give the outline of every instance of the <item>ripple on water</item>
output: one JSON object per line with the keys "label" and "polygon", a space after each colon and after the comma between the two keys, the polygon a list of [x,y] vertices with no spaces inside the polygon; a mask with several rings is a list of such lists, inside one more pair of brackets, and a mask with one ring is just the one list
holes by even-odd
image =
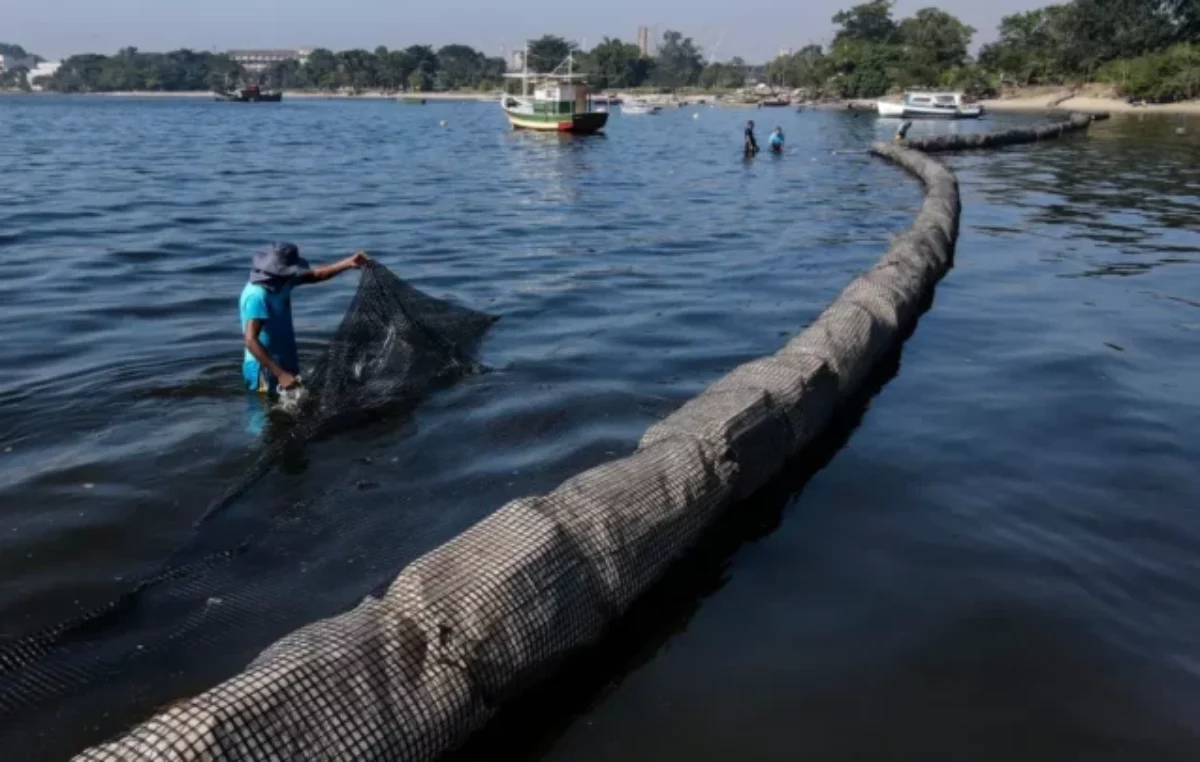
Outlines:
{"label": "ripple on water", "polygon": [[[736,152],[744,114],[715,110],[615,121],[606,140],[568,140],[508,132],[492,104],[401,109],[390,103],[282,103],[278,109],[233,109],[210,103],[40,98],[3,103],[0,163],[21,159],[23,198],[0,211],[1,309],[9,327],[0,336],[0,634],[21,634],[110,599],[134,574],[181,547],[196,557],[246,539],[244,551],[199,573],[185,595],[147,598],[127,637],[162,647],[190,626],[189,652],[134,690],[115,680],[88,688],[110,717],[82,716],[63,734],[61,715],[31,717],[22,734],[0,731],[9,750],[52,728],[63,756],[156,705],[232,672],[286,630],[353,605],[407,562],[515,497],[549,489],[580,470],[631,451],[646,427],[737,363],[776,349],[805,324],[908,223],[921,195],[890,166],[833,151],[859,149],[891,128],[838,113],[779,114],[794,147],[784,160],[742,163]],[[756,542],[719,560],[715,573],[663,603],[671,646],[623,677],[546,746],[565,760],[677,755],[702,726],[700,756],[772,758],[800,733],[812,749],[851,759],[880,754],[844,740],[895,737],[872,723],[924,700],[963,708],[951,724],[970,729],[1020,707],[1078,706],[1077,695],[1143,695],[1156,684],[1189,707],[1200,691],[1181,665],[1200,663],[1196,562],[1200,414],[1195,407],[1198,219],[1195,141],[1173,142],[1151,122],[1112,122],[1077,140],[949,160],[959,171],[966,209],[956,268],[848,445],[789,507],[745,508]],[[489,372],[309,448],[304,468],[272,473],[228,516],[196,535],[190,525],[255,456],[257,403],[240,392],[236,302],[251,250],[275,239],[295,240],[318,263],[364,247],[421,288],[503,315],[480,349]],[[297,295],[296,317],[308,363],[337,323],[353,292],[348,279]],[[1060,668],[1049,701],[1010,687],[1006,674],[1040,674],[1069,660],[1084,653],[1089,669]],[[1088,704],[1068,723],[1085,737],[1123,726]],[[709,715],[713,694],[739,695],[738,721]],[[1171,709],[1141,701],[1150,738]],[[909,743],[924,750],[949,725],[942,718],[925,734]],[[1084,691],[1080,675],[1129,675]],[[206,619],[210,595],[228,602],[226,613]],[[861,696],[891,697],[861,713]],[[828,701],[847,712],[813,713]]]}

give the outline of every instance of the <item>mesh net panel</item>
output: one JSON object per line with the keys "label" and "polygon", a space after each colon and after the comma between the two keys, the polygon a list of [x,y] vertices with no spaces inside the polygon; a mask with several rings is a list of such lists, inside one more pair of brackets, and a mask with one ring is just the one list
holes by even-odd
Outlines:
{"label": "mesh net panel", "polygon": [[590,645],[711,526],[720,511],[764,485],[789,457],[803,452],[887,347],[899,341],[952,261],[959,214],[957,186],[952,174],[937,162],[898,146],[882,145],[875,150],[923,179],[927,195],[914,229],[898,238],[877,265],[854,281],[812,327],[775,355],[743,365],[649,430],[633,455],[586,471],[545,495],[518,499],[406,567],[388,587],[348,612],[303,628],[275,644],[236,677],[159,714],[117,741],[86,751],[81,758],[98,762],[208,759],[433,760],[461,743],[505,702],[556,667],[568,655]]}
{"label": "mesh net panel", "polygon": [[283,457],[298,457],[305,443],[376,416],[384,409],[409,407],[435,387],[482,369],[467,352],[497,318],[428,296],[409,285],[378,263],[364,270],[358,290],[343,320],[320,361],[304,381],[303,389],[283,400],[294,420],[285,423],[254,467],[205,513],[202,524],[230,505]]}
{"label": "mesh net panel", "polygon": [[[221,627],[274,615],[268,589],[254,572],[253,534],[233,548],[190,550],[108,610],[0,651],[0,727],[20,727],[27,737],[0,729],[0,744],[15,757],[54,757],[55,731],[68,723],[93,723],[92,736],[108,736],[130,723],[106,722],[105,677],[121,681],[124,700],[134,702],[150,719],[116,740],[81,753],[85,760],[433,760],[461,743],[505,702],[553,669],[568,655],[590,645],[710,527],[720,511],[759,488],[815,437],[889,347],[900,341],[952,261],[959,221],[958,190],[952,172],[923,154],[884,143],[873,150],[923,179],[927,193],[916,223],[870,271],[857,278],[816,322],[774,356],[743,365],[648,431],[633,454],[579,474],[546,495],[514,500],[469,529],[414,561],[350,611],[304,626],[279,640],[233,677],[211,688],[215,679],[171,679]],[[355,302],[297,408],[298,419],[201,523],[226,521],[238,509],[238,498],[274,463],[368,410],[412,400],[436,385],[477,369],[464,351],[492,319],[423,296],[381,269],[367,272]],[[306,526],[283,517],[272,530],[303,534]],[[237,589],[233,602],[203,598],[215,589]],[[319,576],[298,588],[302,595],[320,596]],[[152,672],[167,676],[172,692],[165,694]],[[389,553],[385,540],[363,554]],[[220,663],[222,652],[209,648],[204,657]],[[197,694],[164,707],[162,699]]]}
{"label": "mesh net panel", "polygon": [[[482,369],[469,352],[496,318],[433,298],[411,287],[380,264],[364,269],[355,297],[337,331],[313,369],[304,375],[304,392],[293,400],[289,414],[274,414],[264,447],[254,464],[205,512],[188,543],[116,600],[98,610],[13,642],[0,642],[0,747],[10,759],[60,759],[90,742],[96,742],[186,691],[212,685],[193,662],[202,653],[217,675],[240,668],[236,655],[220,653],[223,637],[265,642],[304,623],[302,599],[279,607],[279,600],[296,592],[279,583],[268,585],[265,572],[287,567],[287,561],[305,551],[330,518],[313,511],[303,513],[274,506],[248,521],[247,495],[259,480],[286,459],[300,457],[306,445],[384,413],[402,413],[434,389]],[[336,520],[354,522],[353,510]]]}

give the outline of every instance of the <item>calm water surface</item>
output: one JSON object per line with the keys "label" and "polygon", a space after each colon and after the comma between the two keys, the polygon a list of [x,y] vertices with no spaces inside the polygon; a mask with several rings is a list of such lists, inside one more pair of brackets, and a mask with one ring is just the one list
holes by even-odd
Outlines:
{"label": "calm water surface", "polygon": [[[146,600],[113,637],[127,651],[71,688],[9,712],[0,736],[23,756],[54,758],[119,729],[123,722],[230,674],[290,628],[350,607],[413,558],[516,496],[547,489],[578,470],[632,450],[644,428],[738,363],[773,350],[798,331],[912,219],[920,188],[897,170],[854,153],[890,128],[846,114],[685,110],[650,118],[614,118],[607,137],[583,140],[510,133],[492,104],[404,107],[389,103],[286,103],[270,108],[196,101],[0,99],[0,264],[0,358],[0,637],[17,638],[106,602],[180,546],[245,548],[201,573],[192,596]],[[809,462],[745,508],[746,518],[662,592],[658,606],[551,717],[490,741],[510,757],[558,759],[930,759],[1194,758],[1200,693],[1200,404],[1200,123],[1130,119],[1097,126],[1088,138],[949,160],[961,177],[965,210],[957,264],[878,394],[845,422],[829,463]],[[269,476],[230,519],[197,538],[191,524],[256,455],[255,402],[240,391],[236,301],[251,250],[272,239],[294,240],[317,262],[365,248],[418,287],[503,316],[480,348],[492,371],[434,395],[411,413],[313,446],[306,471]],[[351,299],[354,276],[297,295],[296,318],[305,356],[314,359]],[[740,161],[740,124],[749,116],[781,122],[789,134],[790,155]],[[926,129],[982,129],[1010,119]]]}

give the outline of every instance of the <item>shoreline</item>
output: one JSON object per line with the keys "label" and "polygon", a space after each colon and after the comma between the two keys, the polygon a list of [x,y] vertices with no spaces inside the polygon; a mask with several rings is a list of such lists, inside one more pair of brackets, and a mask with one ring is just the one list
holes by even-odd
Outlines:
{"label": "shoreline", "polygon": [[[418,98],[430,101],[455,102],[471,101],[488,102],[496,100],[497,96],[487,93],[460,91],[410,94],[406,93],[385,93],[381,91],[366,91],[357,95],[345,93],[283,90],[284,100],[369,100],[376,101],[399,100],[406,97]],[[70,93],[42,92],[26,93],[2,93],[6,95],[19,95],[33,97],[131,98],[192,99],[215,99],[213,91],[127,91]]]}
{"label": "shoreline", "polygon": [[[1107,112],[1113,115],[1143,114],[1178,115],[1200,115],[1200,101],[1137,105],[1118,99],[1082,95],[1064,99],[1059,93],[982,100],[978,102],[990,113],[1027,113],[1072,111],[1089,112]],[[423,99],[428,102],[494,102],[498,96],[491,93],[463,91],[416,93],[385,93],[381,91],[368,91],[358,94],[284,90],[284,100],[314,101],[331,100],[401,101],[406,98]],[[114,92],[74,93],[67,94],[47,92],[19,93],[2,93],[6,95],[36,97],[64,96],[92,98],[155,98],[202,99],[215,97],[211,91],[120,91]],[[847,110],[874,111],[875,99],[842,99],[809,103],[801,102],[792,104],[791,108],[822,110]],[[685,95],[681,100],[689,104],[702,99],[712,105],[728,108],[754,108],[753,104],[732,102],[718,94],[696,94]]]}
{"label": "shoreline", "polygon": [[1059,96],[1042,96],[984,100],[979,102],[987,111],[1017,113],[1051,111],[1107,112],[1114,115],[1137,114],[1189,115],[1200,114],[1200,101],[1192,101],[1163,104],[1134,105],[1121,99],[1083,96],[1077,96],[1064,99]]}

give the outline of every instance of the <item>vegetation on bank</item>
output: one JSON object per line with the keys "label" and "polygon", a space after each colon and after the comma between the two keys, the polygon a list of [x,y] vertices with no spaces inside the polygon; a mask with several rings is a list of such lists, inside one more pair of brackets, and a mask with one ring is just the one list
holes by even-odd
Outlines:
{"label": "vegetation on bank", "polygon": [[[665,31],[652,57],[642,57],[636,45],[608,37],[588,51],[561,37],[548,35],[529,42],[528,63],[534,71],[551,71],[574,53],[576,70],[588,74],[595,86],[604,89],[735,89],[757,79],[782,88],[802,88],[815,98],[871,98],[912,87],[945,87],[992,95],[1005,86],[1111,84],[1123,96],[1158,102],[1200,98],[1200,0],[1076,0],[1004,17],[996,41],[981,48],[976,58],[969,53],[975,30],[944,10],[929,6],[897,21],[893,14],[893,0],[870,0],[834,15],[835,34],[829,46],[811,45],[757,67],[737,58],[727,61],[706,60],[703,49],[679,31]],[[317,90],[489,90],[500,86],[507,62],[461,44],[438,48],[416,45],[400,50],[313,51],[304,63],[286,62],[255,78],[266,87]],[[69,57],[55,76],[39,84],[60,92],[207,90],[247,76],[245,71],[225,55],[182,50],[159,54],[127,48],[113,56],[87,55]]]}
{"label": "vegetation on bank", "polygon": [[225,55],[187,50],[178,50],[165,53],[143,53],[132,47],[123,49],[114,55],[85,54],[69,57],[54,75],[36,83],[48,90],[66,93],[140,91],[184,91],[205,90],[223,85],[227,78],[240,77],[241,67]]}
{"label": "vegetation on bank", "polygon": [[[17,67],[10,70],[4,70],[0,75],[0,89],[6,90],[29,91],[31,87],[27,77],[28,69],[23,67]],[[38,56],[28,53],[22,46],[3,42],[0,42],[0,55],[13,57],[15,59],[23,60],[30,59],[36,63],[40,63],[44,60]]]}
{"label": "vegetation on bank", "polygon": [[890,0],[874,0],[842,12],[833,18],[838,30],[830,47],[810,46],[790,56],[778,57],[767,66],[772,81],[834,97],[874,97],[910,87],[950,87],[990,95],[1005,86],[1065,85],[1101,82],[1113,85],[1121,95],[1137,99],[1167,101],[1199,97],[1197,60],[1200,55],[1200,2],[1193,0],[1077,0],[1004,17],[997,41],[982,47],[976,59],[967,55],[975,30],[938,8],[926,8],[905,19],[895,21]]}

